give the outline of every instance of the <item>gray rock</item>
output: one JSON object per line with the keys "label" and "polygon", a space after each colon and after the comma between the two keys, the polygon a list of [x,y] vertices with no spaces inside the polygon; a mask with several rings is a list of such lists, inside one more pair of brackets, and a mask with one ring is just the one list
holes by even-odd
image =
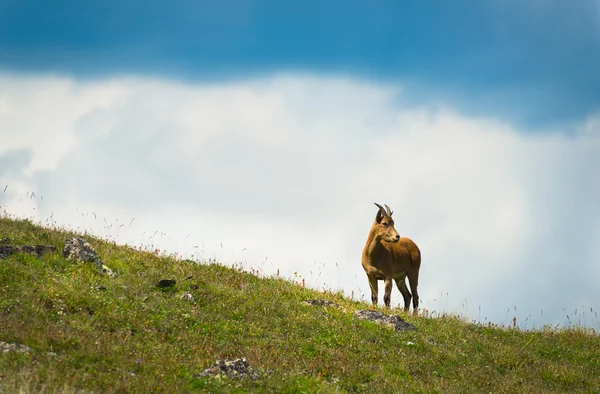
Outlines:
{"label": "gray rock", "polygon": [[210,367],[206,369],[200,374],[196,375],[196,377],[202,377],[209,376],[217,378],[229,377],[230,378],[241,378],[248,377],[252,379],[259,379],[260,377],[256,371],[249,365],[245,358],[239,358],[234,360],[230,360],[226,359],[222,360],[218,360]]}
{"label": "gray rock", "polygon": [[[31,347],[21,344],[9,343],[0,341],[0,353],[8,353],[12,352],[17,353],[28,354],[35,353]],[[53,359],[60,360],[62,359],[57,353],[53,352],[45,352],[46,356]],[[2,392],[0,389],[0,393]]]}
{"label": "gray rock", "polygon": [[82,238],[74,238],[67,241],[63,250],[63,256],[69,260],[83,262],[93,262],[101,272],[115,278],[116,273],[104,264],[98,256],[90,244]]}
{"label": "gray rock", "polygon": [[189,302],[193,302],[195,301],[194,297],[191,293],[187,292],[185,294],[184,292],[181,296],[182,299]]}
{"label": "gray rock", "polygon": [[22,246],[6,245],[0,244],[0,258],[6,258],[13,254],[18,253],[28,253],[37,255],[39,257],[43,256],[44,254],[57,251],[56,247],[52,245],[26,245]]}
{"label": "gray rock", "polygon": [[20,353],[30,353],[34,350],[33,349],[25,345],[19,344],[13,344],[0,341],[0,353],[7,353],[11,352]]}
{"label": "gray rock", "polygon": [[311,299],[313,300],[306,300],[302,303],[313,306],[336,307],[339,307],[339,304],[329,300],[315,299]]}
{"label": "gray rock", "polygon": [[416,328],[414,326],[395,315],[388,315],[378,311],[370,310],[361,310],[353,312],[359,319],[363,319],[387,326],[397,331],[409,330],[413,330]]}

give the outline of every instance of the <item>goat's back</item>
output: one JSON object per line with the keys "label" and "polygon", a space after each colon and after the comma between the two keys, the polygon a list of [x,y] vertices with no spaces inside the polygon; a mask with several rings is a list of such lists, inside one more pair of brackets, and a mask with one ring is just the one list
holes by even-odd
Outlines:
{"label": "goat's back", "polygon": [[420,250],[414,241],[406,237],[402,237],[398,242],[394,243],[385,243],[386,248],[392,255],[394,260],[398,263],[406,264],[407,263],[413,268],[419,268],[421,261],[421,254]]}

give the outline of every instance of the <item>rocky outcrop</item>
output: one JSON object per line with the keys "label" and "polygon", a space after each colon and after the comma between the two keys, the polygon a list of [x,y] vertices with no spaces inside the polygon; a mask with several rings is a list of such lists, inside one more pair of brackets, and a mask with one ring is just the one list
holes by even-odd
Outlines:
{"label": "rocky outcrop", "polygon": [[0,342],[0,353],[8,353],[12,352],[19,353],[30,353],[33,351],[30,347],[25,345],[12,343],[8,343],[1,341]]}
{"label": "rocky outcrop", "polygon": [[414,330],[416,328],[414,326],[395,315],[388,315],[378,311],[372,310],[360,310],[354,312],[355,316],[361,319],[367,320],[390,327],[396,331],[410,330]]}
{"label": "rocky outcrop", "polygon": [[[9,343],[0,341],[0,353],[14,353],[27,354],[27,355],[36,353],[32,348],[26,345],[15,343]],[[62,359],[57,353],[53,352],[45,352],[45,355],[50,358],[57,360],[61,360]],[[0,393],[3,393],[2,389],[0,386]]]}
{"label": "rocky outcrop", "polygon": [[112,277],[116,276],[116,273],[106,266],[98,256],[90,244],[82,238],[74,238],[67,241],[63,250],[63,257],[71,261],[88,262],[93,262],[100,271],[105,274]]}
{"label": "rocky outcrop", "polygon": [[25,253],[34,254],[38,257],[42,257],[46,253],[56,252],[57,250],[56,246],[50,245],[24,245],[20,246],[10,245],[6,245],[2,244],[0,247],[0,258],[6,258],[14,254],[19,253]]}

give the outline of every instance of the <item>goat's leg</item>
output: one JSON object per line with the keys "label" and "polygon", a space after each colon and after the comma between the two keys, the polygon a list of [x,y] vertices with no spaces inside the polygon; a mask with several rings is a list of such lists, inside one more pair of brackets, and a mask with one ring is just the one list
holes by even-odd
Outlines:
{"label": "goat's leg", "polygon": [[413,313],[417,314],[419,303],[419,297],[417,287],[418,289],[418,282],[419,274],[418,270],[411,273],[409,273],[409,281],[411,290],[413,297]]}
{"label": "goat's leg", "polygon": [[407,311],[409,310],[411,300],[412,296],[407,287],[405,282],[405,278],[401,278],[401,279],[397,278],[399,279],[395,279],[396,284],[403,297],[404,301],[404,310]]}
{"label": "goat's leg", "polygon": [[368,276],[369,283],[371,290],[371,297],[373,305],[377,305],[378,299],[378,283],[377,279],[373,276]]}
{"label": "goat's leg", "polygon": [[391,300],[392,282],[392,278],[386,278],[385,281],[384,301],[385,306],[390,309]]}

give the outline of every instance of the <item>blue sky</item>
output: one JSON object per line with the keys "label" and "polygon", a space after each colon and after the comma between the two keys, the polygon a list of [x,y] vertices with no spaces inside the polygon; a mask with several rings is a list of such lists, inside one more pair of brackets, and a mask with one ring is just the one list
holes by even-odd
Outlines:
{"label": "blue sky", "polygon": [[564,1],[560,0],[502,1],[331,1],[327,2],[235,1],[87,1],[83,2],[2,0],[0,4],[0,67],[6,70],[55,73],[85,77],[128,74],[158,75],[187,80],[239,79],[284,70],[348,75],[401,83],[416,103],[450,100],[464,111],[480,116],[499,116],[530,129],[569,122],[598,110],[600,102],[600,2],[596,0]]}

